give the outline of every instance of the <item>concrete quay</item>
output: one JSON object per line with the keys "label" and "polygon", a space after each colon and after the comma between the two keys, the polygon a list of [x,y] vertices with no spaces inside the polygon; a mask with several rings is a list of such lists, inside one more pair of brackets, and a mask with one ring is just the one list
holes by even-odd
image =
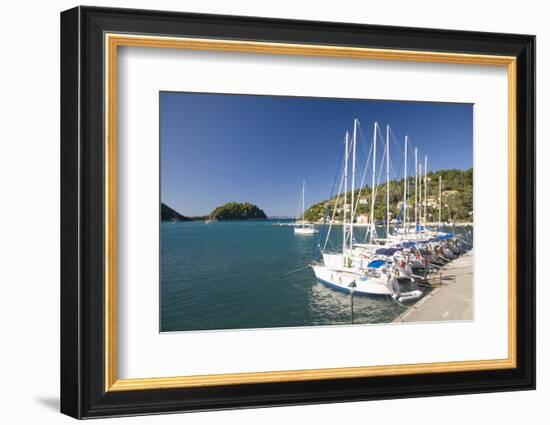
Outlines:
{"label": "concrete quay", "polygon": [[473,320],[473,271],[474,251],[472,250],[462,256],[448,263],[440,270],[441,278],[437,275],[432,278],[432,285],[436,286],[431,292],[422,298],[394,320],[393,323],[412,322],[420,322],[466,320]]}

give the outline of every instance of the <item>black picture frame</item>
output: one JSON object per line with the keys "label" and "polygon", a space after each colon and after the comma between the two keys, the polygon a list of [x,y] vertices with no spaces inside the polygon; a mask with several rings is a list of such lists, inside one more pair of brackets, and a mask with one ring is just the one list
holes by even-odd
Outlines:
{"label": "black picture frame", "polygon": [[[80,418],[306,404],[535,389],[535,37],[530,35],[504,34],[275,19],[88,7],[77,7],[61,13],[61,413]],[[104,145],[104,32],[132,33],[305,44],[513,56],[517,58],[517,366],[513,369],[327,380],[112,392],[105,392],[104,293]]]}

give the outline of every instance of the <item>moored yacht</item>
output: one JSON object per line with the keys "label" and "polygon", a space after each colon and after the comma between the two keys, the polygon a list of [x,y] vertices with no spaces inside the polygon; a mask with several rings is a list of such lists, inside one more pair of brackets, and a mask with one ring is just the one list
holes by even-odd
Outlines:
{"label": "moored yacht", "polygon": [[304,235],[310,235],[318,233],[318,229],[313,225],[305,222],[305,181],[303,181],[302,194],[301,203],[302,215],[302,219],[301,224],[297,224],[294,228],[294,233]]}

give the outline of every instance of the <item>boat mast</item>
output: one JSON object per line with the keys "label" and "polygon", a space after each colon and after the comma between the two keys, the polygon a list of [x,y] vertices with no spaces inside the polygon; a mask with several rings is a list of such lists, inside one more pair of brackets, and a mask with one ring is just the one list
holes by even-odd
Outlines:
{"label": "boat mast", "polygon": [[418,157],[418,149],[416,146],[414,150],[415,164],[415,233],[417,228],[418,222]]}
{"label": "boat mast", "polygon": [[438,231],[441,227],[441,200],[442,202],[441,195],[441,174],[439,177],[439,200],[438,198],[439,204],[439,215],[438,222],[439,220]]}
{"label": "boat mast", "polygon": [[422,203],[423,205],[422,199],[423,201],[422,194],[423,187],[422,180],[422,164],[419,164],[419,175],[418,179],[419,187],[419,196],[418,200],[419,206],[419,222],[422,226],[423,221],[422,218]]}
{"label": "boat mast", "polygon": [[350,249],[353,249],[353,228],[355,216],[355,178],[356,156],[356,139],[358,119],[355,117],[354,124],[353,134],[352,149],[352,181],[351,204],[351,210],[350,233]]}
{"label": "boat mast", "polygon": [[427,170],[428,158],[429,157],[425,156],[424,173],[424,226],[428,225],[427,224],[427,193],[428,189],[427,180]]}
{"label": "boat mast", "polygon": [[348,131],[346,131],[345,138],[345,153],[344,176],[344,204],[343,208],[344,212],[343,221],[343,242],[342,251],[345,255],[346,247],[346,217],[347,195],[347,191],[348,169]]}
{"label": "boat mast", "polygon": [[389,179],[390,175],[389,164],[389,156],[390,152],[389,135],[390,128],[388,124],[386,130],[386,190],[387,194],[386,198],[386,207],[387,211],[386,218],[386,239],[390,238],[389,237],[389,232],[390,210],[389,206],[390,204],[390,192]]}
{"label": "boat mast", "polygon": [[371,223],[370,235],[369,237],[370,243],[372,243],[373,235],[375,230],[374,217],[375,193],[375,186],[376,182],[375,178],[376,172],[376,150],[377,132],[377,128],[378,124],[376,121],[374,124],[373,147],[373,163],[372,170],[371,203],[371,215],[370,219]]}
{"label": "boat mast", "polygon": [[408,139],[408,135],[405,136],[404,159],[404,186],[403,209],[403,230],[404,234],[407,233],[407,192],[407,155]]}
{"label": "boat mast", "polygon": [[302,200],[302,226],[305,227],[305,180],[303,180]]}

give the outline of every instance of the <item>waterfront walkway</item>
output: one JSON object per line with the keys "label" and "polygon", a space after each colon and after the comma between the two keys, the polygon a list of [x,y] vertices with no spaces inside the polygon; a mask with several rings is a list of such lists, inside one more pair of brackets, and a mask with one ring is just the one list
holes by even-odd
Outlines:
{"label": "waterfront walkway", "polygon": [[417,322],[436,321],[459,320],[473,320],[473,265],[474,251],[472,250],[461,257],[447,264],[441,271],[441,283],[439,276],[433,277],[433,284],[437,287],[402,314],[395,319],[393,323],[404,322]]}

